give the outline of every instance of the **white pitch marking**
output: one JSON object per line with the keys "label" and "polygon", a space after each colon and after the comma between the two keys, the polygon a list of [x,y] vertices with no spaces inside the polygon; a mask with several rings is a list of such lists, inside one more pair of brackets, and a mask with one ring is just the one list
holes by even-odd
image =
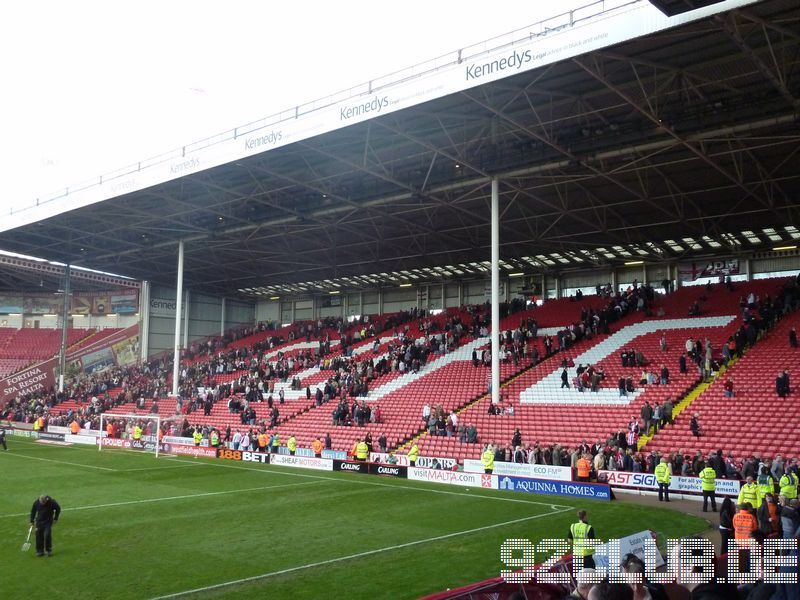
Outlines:
{"label": "white pitch marking", "polygon": [[170,469],[187,468],[197,466],[199,466],[203,463],[186,463],[188,464],[162,466],[127,469],[121,469],[117,471],[121,473],[139,472],[159,470]]}
{"label": "white pitch marking", "polygon": [[437,536],[349,555],[298,566],[254,576],[161,596],[151,599],[155,600],[166,600],[223,588],[244,583],[252,582],[307,569],[313,568],[387,552],[470,534],[519,523],[566,512],[570,507],[561,510],[525,517],[504,522]]}
{"label": "white pitch marking", "polygon": [[[266,490],[315,484],[322,483],[318,481],[277,485],[213,492],[207,492],[175,496],[144,499],[103,504],[64,508],[62,512],[67,512],[96,509],[165,501],[214,496]],[[30,513],[18,513],[16,514],[10,514],[0,515],[0,518],[8,518],[25,516]]]}
{"label": "white pitch marking", "polygon": [[[339,481],[358,484],[416,491],[474,498],[552,507],[556,506],[561,509],[573,509],[570,507],[543,502],[525,500],[517,498],[510,498],[495,496],[488,496],[481,494],[474,494],[462,492],[457,492],[404,485],[383,483],[363,480],[356,476],[352,480],[348,478],[337,478],[306,474],[287,472],[279,467],[271,466],[267,469],[263,468],[251,468],[222,463],[195,463],[190,464],[203,464],[209,466],[220,467],[290,476],[331,481]],[[191,462],[177,458],[174,462]],[[483,490],[477,487],[468,489]]]}
{"label": "white pitch marking", "polygon": [[[252,468],[223,463],[199,462],[183,459],[177,456],[165,455],[165,459],[173,463],[179,462],[189,465],[220,467],[269,474],[275,474],[319,480],[344,482],[381,487],[404,489],[429,493],[433,493],[456,496],[460,496],[507,502],[556,507],[560,509],[570,509],[575,508],[550,503],[495,496],[489,496],[477,493],[476,494],[402,485],[366,481],[355,475],[352,480],[348,478],[338,478],[307,474],[289,472],[271,465],[269,468]],[[78,446],[73,448],[78,450],[89,449]],[[128,451],[133,452],[141,455],[140,451]],[[484,488],[473,488],[477,491]]]}
{"label": "white pitch marking", "polygon": [[27,455],[16,452],[10,452],[2,454],[5,456],[11,456],[49,462],[68,465],[99,470],[115,472],[117,469],[105,467],[75,463],[53,459],[44,458]]}

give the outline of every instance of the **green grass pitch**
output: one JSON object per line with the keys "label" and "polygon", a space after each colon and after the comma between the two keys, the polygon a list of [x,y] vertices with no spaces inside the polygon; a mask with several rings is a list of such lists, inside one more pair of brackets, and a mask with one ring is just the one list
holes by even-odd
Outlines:
{"label": "green grass pitch", "polygon": [[[49,598],[220,598],[239,597],[310,598],[412,598],[500,575],[500,544],[507,538],[539,539],[565,536],[578,508],[585,508],[600,538],[618,537],[650,527],[668,537],[686,536],[706,529],[705,521],[674,512],[617,501],[610,503],[456,487],[346,473],[330,473],[203,459],[160,457],[142,453],[47,445],[9,436],[9,452],[0,452],[0,541],[0,583],[3,598],[25,598],[32,594]],[[53,496],[62,506],[61,520],[54,528],[54,556],[37,559],[34,549],[21,553],[32,502],[41,492]]]}

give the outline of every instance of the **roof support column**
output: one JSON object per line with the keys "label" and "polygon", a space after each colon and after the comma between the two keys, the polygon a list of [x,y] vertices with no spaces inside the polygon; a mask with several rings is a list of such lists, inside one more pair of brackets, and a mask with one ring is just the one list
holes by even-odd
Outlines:
{"label": "roof support column", "polygon": [[184,296],[185,300],[185,308],[183,328],[183,340],[182,347],[187,348],[189,344],[188,343],[189,317],[190,291],[187,289]]}
{"label": "roof support column", "polygon": [[221,323],[220,336],[224,336],[225,332],[226,324],[226,298],[223,296],[221,304]]}
{"label": "roof support column", "polygon": [[149,353],[149,334],[150,312],[150,282],[145,280],[141,282],[139,301],[139,334],[140,356],[140,361],[146,361]]}
{"label": "roof support column", "polygon": [[180,341],[182,308],[183,286],[184,254],[184,242],[180,239],[178,247],[178,266],[176,290],[176,310],[174,340],[174,361],[173,368],[172,397],[178,397],[180,365]]}
{"label": "roof support column", "polygon": [[63,392],[65,380],[67,347],[70,303],[70,264],[65,265],[65,278],[63,298],[62,315],[62,322],[61,341],[59,353],[59,392]]}
{"label": "roof support column", "polygon": [[500,284],[499,271],[499,183],[497,178],[493,178],[491,182],[491,336],[492,342],[490,346],[491,350],[491,398],[492,404],[498,404],[500,396],[500,375],[499,352],[499,342],[501,334],[500,326],[499,291]]}

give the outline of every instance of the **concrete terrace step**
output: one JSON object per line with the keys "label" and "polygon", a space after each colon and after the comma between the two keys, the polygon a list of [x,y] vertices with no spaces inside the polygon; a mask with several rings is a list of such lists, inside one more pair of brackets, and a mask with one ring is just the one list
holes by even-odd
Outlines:
{"label": "concrete terrace step", "polygon": [[[291,390],[291,381],[280,382],[275,385],[273,396],[276,397],[280,389],[284,389],[285,399],[305,397],[305,389],[301,390]],[[318,365],[292,374],[292,377],[299,377],[301,382],[312,376],[322,372]],[[356,357],[371,351],[373,347],[374,337],[367,343],[354,348],[353,353]],[[381,345],[395,339],[393,336],[378,338]],[[376,357],[376,361],[384,357],[388,357],[388,352]],[[340,343],[336,341],[337,346]],[[333,348],[333,340],[331,343]],[[315,387],[319,385],[315,383]]]}
{"label": "concrete terrace step", "polygon": [[[724,327],[737,318],[733,315],[728,316],[657,320],[645,321],[626,326],[573,359],[576,366],[568,369],[570,387],[576,374],[577,365],[596,364],[632,342],[635,338],[661,330],[694,329],[717,327]],[[597,392],[590,393],[586,392],[582,393],[572,387],[568,390],[560,390],[562,368],[557,368],[530,387],[520,392],[520,402],[524,404],[580,404],[627,405],[645,390],[641,389],[620,398],[617,388],[602,388]]]}
{"label": "concrete terrace step", "polygon": [[417,373],[409,372],[388,382],[369,392],[366,400],[370,402],[379,400],[388,394],[401,388],[430,374],[443,367],[456,361],[471,361],[473,349],[476,349],[490,342],[490,338],[486,337],[481,337],[465,344],[454,351],[439,357],[430,362]]}

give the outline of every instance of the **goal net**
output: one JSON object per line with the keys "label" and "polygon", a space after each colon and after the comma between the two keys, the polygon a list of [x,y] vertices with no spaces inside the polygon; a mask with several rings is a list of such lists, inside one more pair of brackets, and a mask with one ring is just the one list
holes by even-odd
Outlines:
{"label": "goal net", "polygon": [[134,414],[102,413],[100,417],[100,435],[98,447],[99,452],[105,448],[119,448],[154,453],[155,457],[159,456],[161,440],[165,435],[170,435],[174,422],[179,417],[161,417],[157,415]]}

